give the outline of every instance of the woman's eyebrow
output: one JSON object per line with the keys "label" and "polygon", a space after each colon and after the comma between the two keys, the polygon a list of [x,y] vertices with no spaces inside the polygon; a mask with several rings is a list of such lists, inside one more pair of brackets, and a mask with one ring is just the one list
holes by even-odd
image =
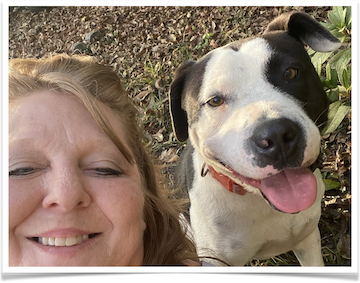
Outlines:
{"label": "woman's eyebrow", "polygon": [[[14,158],[18,159],[23,157],[30,158],[40,159],[40,156],[45,156],[48,154],[44,153],[45,144],[40,141],[45,141],[40,138],[30,137],[15,137],[9,141],[9,160]],[[99,158],[103,157],[116,159],[122,162],[127,160],[126,159],[122,152],[111,142],[101,138],[97,139],[92,139],[90,143],[84,144],[79,153],[79,159],[86,159],[92,156]]]}
{"label": "woman's eyebrow", "polygon": [[25,150],[11,151],[9,153],[9,167],[13,166],[19,163],[28,162],[33,162],[37,164],[40,164],[44,166],[48,164],[48,161],[44,155],[40,152],[36,150],[30,149],[23,149]]}
{"label": "woman's eyebrow", "polygon": [[34,151],[36,147],[35,148],[35,143],[36,139],[34,138],[18,138],[14,137],[16,138],[9,138],[9,155],[10,155],[16,152],[30,151]]}

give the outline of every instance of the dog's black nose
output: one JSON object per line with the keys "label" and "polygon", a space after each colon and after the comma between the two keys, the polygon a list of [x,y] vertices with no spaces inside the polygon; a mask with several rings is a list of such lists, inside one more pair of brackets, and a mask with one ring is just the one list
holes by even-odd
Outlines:
{"label": "dog's black nose", "polygon": [[251,148],[255,156],[256,164],[261,167],[271,165],[280,170],[286,167],[295,167],[300,166],[303,158],[304,150],[304,136],[300,126],[295,122],[286,118],[280,118],[276,119],[273,119],[263,122],[256,127],[253,132],[253,136],[251,138]]}

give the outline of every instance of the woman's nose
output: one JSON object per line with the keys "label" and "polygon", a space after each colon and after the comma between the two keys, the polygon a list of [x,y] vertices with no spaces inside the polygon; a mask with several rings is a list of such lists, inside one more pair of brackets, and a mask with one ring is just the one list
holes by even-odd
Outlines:
{"label": "woman's nose", "polygon": [[61,211],[66,212],[70,211],[77,208],[84,208],[90,205],[91,201],[90,196],[86,190],[86,185],[81,170],[77,168],[72,168],[69,166],[63,166],[60,168],[53,168],[49,174],[45,184],[47,191],[47,193],[42,202],[43,207],[47,209],[54,208],[60,209]]}

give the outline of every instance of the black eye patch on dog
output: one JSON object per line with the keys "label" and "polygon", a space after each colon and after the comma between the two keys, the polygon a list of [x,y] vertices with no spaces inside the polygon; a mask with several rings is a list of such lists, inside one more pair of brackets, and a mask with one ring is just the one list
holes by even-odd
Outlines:
{"label": "black eye patch on dog", "polygon": [[[264,35],[270,46],[273,47],[273,51],[269,61],[266,66],[266,76],[268,81],[278,89],[299,101],[308,116],[318,125],[323,125],[327,118],[327,111],[329,103],[327,96],[324,94],[323,87],[313,66],[302,44],[298,41],[285,33],[269,36]],[[296,69],[296,75],[290,79],[284,79],[284,72],[290,69]],[[279,42],[287,42],[287,44],[279,44]]]}

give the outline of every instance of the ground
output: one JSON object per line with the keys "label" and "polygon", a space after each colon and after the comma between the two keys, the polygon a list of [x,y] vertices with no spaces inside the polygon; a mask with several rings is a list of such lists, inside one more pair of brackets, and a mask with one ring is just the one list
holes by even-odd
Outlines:
{"label": "ground", "polygon": [[[37,7],[11,7],[9,13],[9,58],[28,57],[36,58],[58,53],[80,53],[95,56],[101,63],[112,66],[121,77],[123,84],[139,110],[139,123],[143,125],[145,133],[144,142],[156,159],[157,164],[168,178],[168,182],[172,183],[172,172],[184,145],[176,140],[172,132],[168,106],[168,91],[175,69],[182,63],[190,59],[195,60],[211,50],[235,40],[262,33],[269,22],[281,13],[293,10],[307,12],[321,22],[327,21],[327,14],[331,7],[287,7]],[[350,176],[351,172],[351,126],[348,115],[336,131],[327,136],[323,137],[320,157],[316,165],[321,169],[323,176],[336,187],[326,191],[322,205],[322,215],[319,225],[322,237],[323,254],[326,265],[351,265],[350,232],[351,206]],[[266,261],[252,261],[248,265],[298,265],[292,252],[285,254]]]}

